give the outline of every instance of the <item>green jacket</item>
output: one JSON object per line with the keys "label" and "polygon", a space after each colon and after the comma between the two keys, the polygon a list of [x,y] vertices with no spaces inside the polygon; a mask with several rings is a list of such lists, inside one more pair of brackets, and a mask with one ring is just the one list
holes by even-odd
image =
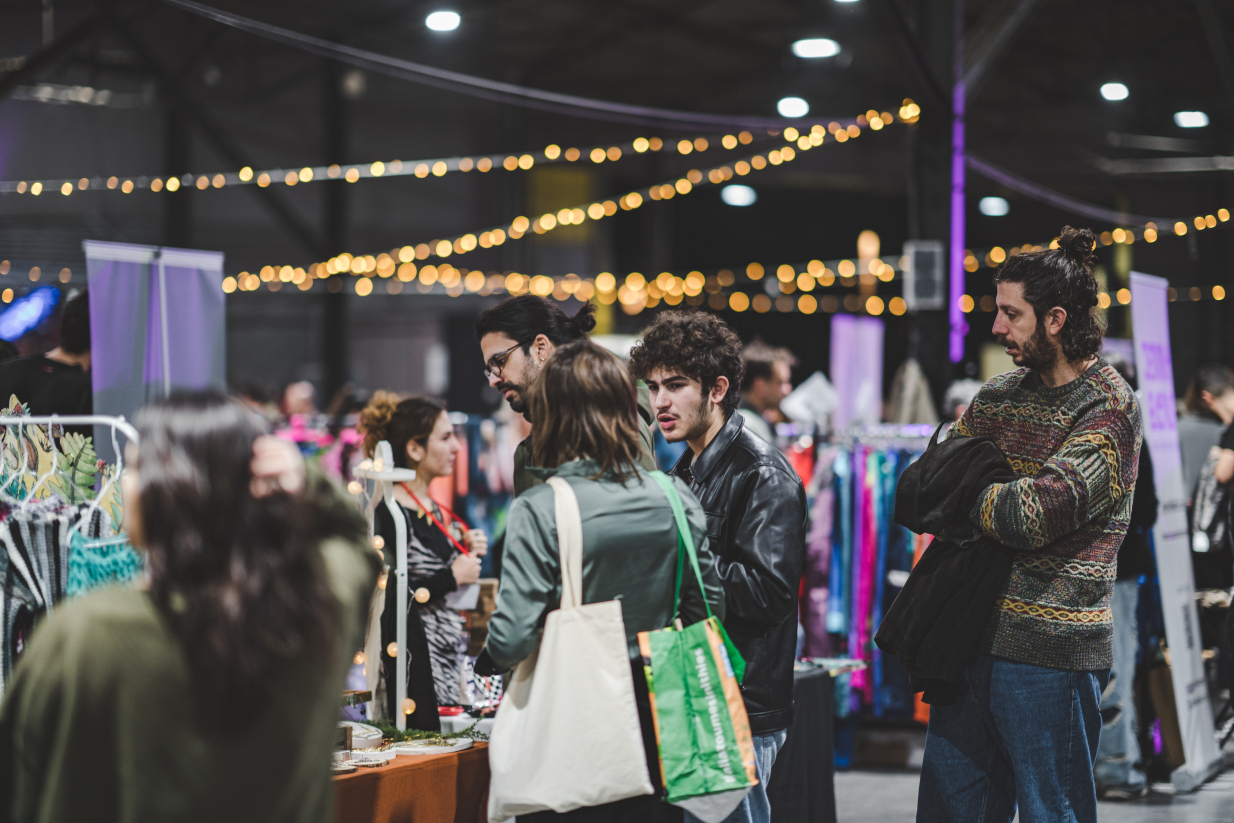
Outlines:
{"label": "green jacket", "polygon": [[[653,432],[654,416],[651,409],[648,390],[641,380],[638,384],[638,411],[643,423],[640,427],[641,450],[640,466],[647,471],[654,471],[656,467],[654,456],[654,436]],[[541,484],[545,481],[531,470],[531,440],[529,436],[517,446],[514,457],[514,469],[513,480],[515,497],[519,496],[533,486]]]}
{"label": "green jacket", "polygon": [[206,721],[180,639],[146,591],[126,587],[104,588],[58,606],[37,629],[14,674],[0,710],[0,821],[37,821],[41,823],[142,823],[149,821],[260,823],[276,820],[291,823],[330,823],[334,813],[329,764],[346,672],[363,639],[368,609],[378,570],[378,556],[362,542],[364,524],[353,506],[336,497],[333,506],[345,514],[345,538],[327,538],[319,549],[327,579],[341,606],[334,647],[296,666],[277,687],[272,703],[249,731],[222,732]]}
{"label": "green jacket", "polygon": [[[536,470],[544,479],[555,474],[568,480],[578,499],[583,529],[583,603],[602,602],[620,597],[631,659],[638,660],[637,633],[665,628],[674,618],[673,602],[678,552],[677,527],[664,491],[645,471],[623,484],[612,475],[593,481],[598,466],[592,460],[575,460],[553,470]],[[534,650],[548,613],[560,606],[561,578],[553,490],[541,484],[514,501],[509,511],[497,607],[489,623],[486,650],[497,668],[507,672]],[[672,478],[683,503],[698,554],[707,599],[716,618],[724,619],[723,593],[708,544],[704,512],[684,482]],[[682,588],[681,618],[688,624],[706,617],[702,596],[687,563]]]}

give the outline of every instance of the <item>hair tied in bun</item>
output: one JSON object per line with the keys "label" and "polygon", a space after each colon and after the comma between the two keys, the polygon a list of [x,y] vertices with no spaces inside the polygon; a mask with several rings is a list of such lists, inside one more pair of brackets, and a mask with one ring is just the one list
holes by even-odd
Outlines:
{"label": "hair tied in bun", "polygon": [[584,334],[588,333],[594,329],[596,325],[596,320],[594,316],[595,310],[595,305],[589,302],[584,302],[582,306],[572,318],[572,322],[579,331]]}
{"label": "hair tied in bun", "polygon": [[1058,243],[1059,247],[1068,259],[1087,273],[1091,271],[1096,261],[1095,256],[1096,237],[1090,229],[1076,229],[1070,226],[1065,226],[1062,230]]}

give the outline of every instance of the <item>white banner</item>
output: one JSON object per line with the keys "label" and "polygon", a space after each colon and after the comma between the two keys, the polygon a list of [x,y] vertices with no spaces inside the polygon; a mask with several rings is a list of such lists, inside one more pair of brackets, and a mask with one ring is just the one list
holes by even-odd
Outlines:
{"label": "white banner", "polygon": [[1152,457],[1159,512],[1154,531],[1157,566],[1176,707],[1186,761],[1172,773],[1173,785],[1181,792],[1196,788],[1219,770],[1223,760],[1216,744],[1213,714],[1202,657],[1182,474],[1168,317],[1168,280],[1134,271],[1131,275],[1131,305],[1136,368],[1144,434]]}

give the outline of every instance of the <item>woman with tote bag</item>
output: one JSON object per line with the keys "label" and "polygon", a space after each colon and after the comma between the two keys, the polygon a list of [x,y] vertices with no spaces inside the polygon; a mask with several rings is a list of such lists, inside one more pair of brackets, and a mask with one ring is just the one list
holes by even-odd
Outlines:
{"label": "woman with tote bag", "polygon": [[602,823],[681,821],[681,810],[661,801],[660,765],[637,633],[662,629],[679,617],[686,625],[707,617],[707,603],[716,617],[723,617],[723,596],[707,541],[704,513],[685,483],[674,479],[697,548],[703,588],[689,573],[683,578],[680,610],[674,608],[679,556],[677,526],[665,491],[638,464],[640,436],[635,384],[615,355],[585,340],[559,349],[546,361],[528,396],[533,461],[550,483],[532,488],[516,500],[509,511],[501,585],[477,673],[514,671],[490,741],[490,821],[516,815],[519,821],[584,821]]}

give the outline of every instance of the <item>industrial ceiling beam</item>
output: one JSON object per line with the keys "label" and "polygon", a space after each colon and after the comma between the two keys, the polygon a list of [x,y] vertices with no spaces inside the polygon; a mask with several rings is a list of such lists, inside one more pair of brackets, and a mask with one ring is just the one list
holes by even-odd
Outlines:
{"label": "industrial ceiling beam", "polygon": [[43,69],[55,63],[96,32],[98,28],[98,20],[94,17],[90,17],[74,26],[26,60],[21,68],[0,78],[0,100],[9,95],[17,86],[34,77]]}
{"label": "industrial ceiling beam", "polygon": [[[966,44],[966,52],[970,57],[963,78],[967,97],[971,99],[975,97],[980,88],[988,78],[999,58],[1004,54],[1011,43],[1030,21],[1040,4],[1040,0],[1000,0],[988,9]],[[1207,0],[1195,0],[1202,3]]]}
{"label": "industrial ceiling beam", "polygon": [[[157,79],[167,95],[178,103],[184,115],[194,123],[199,131],[232,166],[238,168],[253,165],[236,143],[175,75],[155,57],[124,20],[111,15],[109,22],[116,32],[129,46]],[[318,260],[326,257],[318,234],[283,197],[270,187],[245,186],[245,190],[253,193],[279,224],[291,234]]]}
{"label": "industrial ceiling beam", "polygon": [[945,111],[951,108],[949,88],[951,84],[944,84],[932,66],[918,37],[911,28],[897,0],[879,0],[879,5],[889,19],[902,47],[901,53],[925,92],[930,105],[939,111]]}
{"label": "industrial ceiling beam", "polygon": [[1232,111],[1234,111],[1234,61],[1223,33],[1224,28],[1209,0],[1194,0],[1204,34],[1223,85]]}

